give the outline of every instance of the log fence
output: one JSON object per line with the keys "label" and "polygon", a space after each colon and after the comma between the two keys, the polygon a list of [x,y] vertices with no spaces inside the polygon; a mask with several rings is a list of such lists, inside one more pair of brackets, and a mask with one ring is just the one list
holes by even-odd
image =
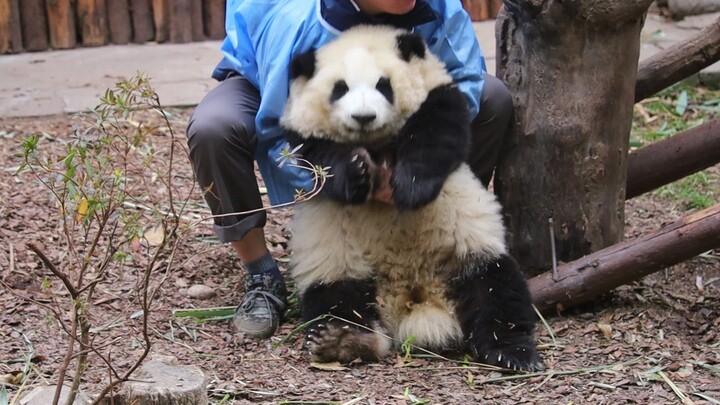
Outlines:
{"label": "log fence", "polygon": [[[194,41],[215,40],[224,38],[225,0],[0,0],[0,54],[66,49],[82,46],[89,47],[117,44],[154,42],[184,43]],[[494,18],[499,10],[502,0],[463,0],[463,5],[475,21]]]}

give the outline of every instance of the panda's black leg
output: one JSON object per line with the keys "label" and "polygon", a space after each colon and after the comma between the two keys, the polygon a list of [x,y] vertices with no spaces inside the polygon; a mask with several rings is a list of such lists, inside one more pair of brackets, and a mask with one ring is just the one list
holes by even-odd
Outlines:
{"label": "panda's black leg", "polygon": [[456,311],[466,340],[480,362],[512,369],[531,371],[543,370],[545,367],[535,347],[534,331],[537,317],[532,307],[531,297],[524,277],[513,260],[506,255],[490,261],[482,260],[471,264],[464,275],[452,283],[452,295],[457,301]]}
{"label": "panda's black leg", "polygon": [[390,345],[388,339],[376,332],[382,332],[379,323],[379,316],[376,306],[376,290],[374,282],[370,280],[345,280],[336,282],[314,284],[302,294],[300,304],[304,322],[312,322],[308,328],[306,345],[314,362],[334,362],[349,363],[359,358],[368,361],[375,361],[385,355]]}

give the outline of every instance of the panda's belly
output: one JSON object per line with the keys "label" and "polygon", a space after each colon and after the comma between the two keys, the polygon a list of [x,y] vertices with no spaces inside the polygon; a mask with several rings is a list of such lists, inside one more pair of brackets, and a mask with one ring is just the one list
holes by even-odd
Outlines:
{"label": "panda's belly", "polygon": [[455,275],[462,260],[472,255],[497,256],[505,251],[504,233],[499,205],[492,194],[482,187],[466,165],[462,165],[447,180],[438,198],[427,206],[417,210],[401,212],[390,205],[374,201],[363,205],[341,205],[320,196],[297,206],[291,242],[293,275],[301,291],[317,280],[327,282],[350,278],[361,279],[380,275],[391,282],[421,282],[423,278],[444,280]]}

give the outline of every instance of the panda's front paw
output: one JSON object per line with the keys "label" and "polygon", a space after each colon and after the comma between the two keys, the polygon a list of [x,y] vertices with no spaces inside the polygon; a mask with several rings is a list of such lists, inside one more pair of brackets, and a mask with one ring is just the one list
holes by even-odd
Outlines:
{"label": "panda's front paw", "polygon": [[429,176],[418,177],[419,170],[414,170],[406,164],[398,164],[394,170],[391,182],[391,186],[393,190],[393,200],[396,206],[400,209],[412,210],[420,208],[434,201],[438,196],[444,183],[445,177]]}
{"label": "panda's front paw", "polygon": [[328,179],[330,188],[329,192],[333,198],[343,203],[358,204],[364,203],[368,200],[372,186],[372,180],[376,167],[369,154],[364,148],[355,148],[351,153],[348,161],[340,164],[339,162],[333,173],[333,168],[330,169],[332,176]]}
{"label": "panda's front paw", "polygon": [[337,362],[348,364],[358,359],[366,361],[377,361],[383,354],[383,345],[381,341],[382,337],[374,332],[363,330],[343,322],[331,321],[326,323],[321,323],[309,329],[305,345],[311,355],[312,361],[322,363]]}
{"label": "panda's front paw", "polygon": [[528,342],[512,345],[500,345],[483,349],[478,349],[477,357],[479,361],[485,364],[492,365],[512,370],[532,372],[545,370],[545,366],[537,351],[533,342]]}

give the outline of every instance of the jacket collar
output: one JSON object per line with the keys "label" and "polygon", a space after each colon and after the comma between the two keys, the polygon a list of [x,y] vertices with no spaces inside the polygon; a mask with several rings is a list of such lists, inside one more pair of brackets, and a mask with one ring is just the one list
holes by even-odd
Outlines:
{"label": "jacket collar", "polygon": [[435,20],[437,16],[426,0],[417,0],[416,5],[409,13],[402,15],[381,14],[373,16],[366,15],[360,12],[356,3],[352,0],[317,0],[319,4],[319,18],[324,25],[336,33],[347,29],[356,25],[364,24],[375,25],[390,25],[398,28],[409,29]]}

